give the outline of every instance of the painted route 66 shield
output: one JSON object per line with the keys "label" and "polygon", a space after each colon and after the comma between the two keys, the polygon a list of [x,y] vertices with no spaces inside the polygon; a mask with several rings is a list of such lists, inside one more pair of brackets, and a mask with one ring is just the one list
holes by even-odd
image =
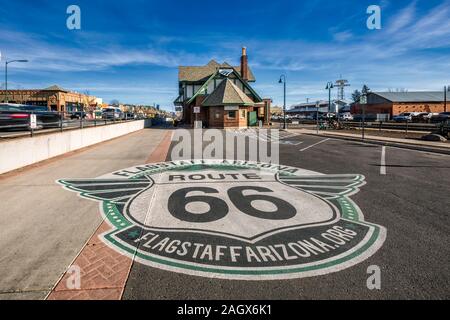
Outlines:
{"label": "painted route 66 shield", "polygon": [[360,209],[350,198],[365,184],[363,176],[358,174],[326,175],[293,167],[241,161],[193,160],[151,164],[125,169],[94,179],[65,179],[57,181],[67,189],[77,192],[83,197],[99,201],[102,214],[113,229],[101,236],[103,241],[112,248],[146,265],[172,271],[215,278],[255,280],[298,278],[325,274],[338,271],[363,261],[378,250],[384,242],[386,231],[383,227],[366,222]]}

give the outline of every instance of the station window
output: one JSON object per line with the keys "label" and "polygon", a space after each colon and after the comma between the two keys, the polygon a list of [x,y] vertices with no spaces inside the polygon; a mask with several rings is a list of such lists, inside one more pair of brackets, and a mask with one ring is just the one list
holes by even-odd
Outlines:
{"label": "station window", "polygon": [[236,111],[228,111],[228,118],[233,119],[237,118],[236,117]]}
{"label": "station window", "polygon": [[241,110],[241,119],[245,119],[246,117],[246,110]]}

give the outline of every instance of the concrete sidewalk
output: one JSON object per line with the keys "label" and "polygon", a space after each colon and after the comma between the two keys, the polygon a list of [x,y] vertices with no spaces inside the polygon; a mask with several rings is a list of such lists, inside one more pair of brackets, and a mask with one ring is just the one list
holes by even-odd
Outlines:
{"label": "concrete sidewalk", "polygon": [[[409,139],[382,137],[365,133],[365,137],[364,142],[376,144],[416,150],[446,154],[450,154],[450,143],[438,142],[432,142]],[[296,133],[320,136],[354,141],[363,141],[361,135],[362,134],[355,134],[343,133],[332,131],[326,131],[322,130],[317,134],[317,130],[305,129],[288,129],[287,131]]]}
{"label": "concrete sidewalk", "polygon": [[55,181],[62,178],[92,178],[124,168],[145,163],[149,160],[153,152],[170,130],[145,129],[71,154],[33,166],[17,173],[0,176],[0,218],[2,222],[2,230],[0,234],[0,299],[43,299],[53,287],[102,222],[97,203],[77,197],[61,188]]}

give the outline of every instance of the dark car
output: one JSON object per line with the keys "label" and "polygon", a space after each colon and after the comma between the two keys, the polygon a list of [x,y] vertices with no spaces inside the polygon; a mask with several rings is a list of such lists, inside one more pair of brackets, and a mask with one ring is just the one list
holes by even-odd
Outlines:
{"label": "dark car", "polygon": [[358,122],[362,122],[364,118],[365,122],[372,122],[377,120],[377,116],[374,114],[367,114],[364,116],[361,114],[355,114],[354,117],[354,121]]}
{"label": "dark car", "polygon": [[450,119],[450,112],[442,112],[435,116],[432,116],[431,118],[431,122],[436,123],[438,123],[446,121],[446,120]]}
{"label": "dark car", "polygon": [[450,118],[442,122],[439,127],[440,134],[445,137],[450,137]]}
{"label": "dark car", "polygon": [[36,114],[37,126],[39,128],[43,128],[58,127],[60,123],[61,117],[57,112],[47,111],[49,110],[45,107],[23,105],[5,104],[0,104],[0,129],[21,129],[28,130],[30,127],[30,114]]}
{"label": "dark car", "polygon": [[415,122],[424,123],[428,122],[430,115],[430,113],[426,112],[419,112],[421,113],[413,114],[412,118],[412,122]]}
{"label": "dark car", "polygon": [[85,119],[87,116],[86,112],[74,112],[70,115],[70,119]]}

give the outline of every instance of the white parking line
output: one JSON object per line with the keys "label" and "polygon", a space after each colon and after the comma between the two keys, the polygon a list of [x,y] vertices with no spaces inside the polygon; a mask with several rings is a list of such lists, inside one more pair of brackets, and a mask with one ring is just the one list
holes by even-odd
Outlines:
{"label": "white parking line", "polygon": [[305,148],[300,150],[300,152],[306,151],[307,150],[322,143],[327,141],[331,139],[329,138],[322,140],[316,143]]}
{"label": "white parking line", "polygon": [[294,137],[300,136],[300,134],[294,133],[288,133],[284,134],[281,134],[280,136],[280,140],[285,139],[291,138]]}
{"label": "white parking line", "polygon": [[381,158],[380,173],[382,175],[386,175],[386,148],[384,145],[382,148]]}

